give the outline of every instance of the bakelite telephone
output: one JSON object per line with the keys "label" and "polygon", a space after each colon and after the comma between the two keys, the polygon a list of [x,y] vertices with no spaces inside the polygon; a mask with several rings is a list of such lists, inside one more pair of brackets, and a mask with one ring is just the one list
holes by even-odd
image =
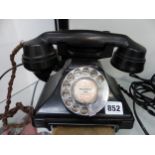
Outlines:
{"label": "bakelite telephone", "polygon": [[[118,69],[130,73],[139,73],[143,71],[144,67],[146,50],[145,48],[128,37],[124,35],[107,32],[84,30],[65,30],[61,31],[44,33],[32,40],[23,43],[23,48],[24,52],[22,58],[23,63],[25,68],[31,71],[40,79],[47,82],[46,83],[33,114],[33,125],[36,127],[45,127],[49,129],[51,126],[64,125],[94,125],[113,126],[116,130],[122,128],[133,128],[134,119],[133,115],[114,78],[108,75],[103,69],[99,61],[98,60],[102,58],[111,58],[111,64]],[[54,71],[52,75],[52,71]]]}

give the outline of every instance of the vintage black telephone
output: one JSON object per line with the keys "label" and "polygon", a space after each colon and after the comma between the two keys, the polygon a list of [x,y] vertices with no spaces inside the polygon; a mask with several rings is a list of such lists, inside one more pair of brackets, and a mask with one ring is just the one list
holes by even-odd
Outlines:
{"label": "vintage black telephone", "polygon": [[[84,30],[63,30],[65,31],[47,32],[42,34],[32,40],[23,43],[24,53],[22,59],[24,66],[35,74],[38,78],[47,82],[44,88],[34,112],[33,117],[33,123],[35,127],[45,127],[49,129],[51,125],[99,125],[112,126],[116,129],[125,128],[132,128],[134,120],[133,116],[115,80],[104,71],[99,63],[98,59],[111,57],[111,64],[118,69],[130,73],[138,73],[144,70],[145,57],[146,49],[142,46],[132,40],[127,36],[119,34],[115,34],[107,32]],[[52,70],[57,72],[55,74],[51,75]]]}

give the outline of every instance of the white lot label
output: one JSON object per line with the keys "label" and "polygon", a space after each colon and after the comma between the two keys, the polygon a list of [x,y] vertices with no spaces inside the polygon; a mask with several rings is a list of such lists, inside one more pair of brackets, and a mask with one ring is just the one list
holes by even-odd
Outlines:
{"label": "white lot label", "polygon": [[108,101],[106,105],[105,106],[105,114],[114,115],[123,115],[123,110],[122,103],[120,102],[112,101]]}

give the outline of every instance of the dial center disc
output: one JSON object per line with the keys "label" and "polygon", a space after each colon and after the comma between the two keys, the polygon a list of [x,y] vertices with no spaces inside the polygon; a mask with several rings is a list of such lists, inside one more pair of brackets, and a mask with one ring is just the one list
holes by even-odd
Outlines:
{"label": "dial center disc", "polygon": [[73,86],[73,95],[76,101],[82,104],[83,104],[87,105],[95,102],[97,98],[98,90],[97,85],[93,80],[89,79],[79,79],[78,82],[77,80]]}

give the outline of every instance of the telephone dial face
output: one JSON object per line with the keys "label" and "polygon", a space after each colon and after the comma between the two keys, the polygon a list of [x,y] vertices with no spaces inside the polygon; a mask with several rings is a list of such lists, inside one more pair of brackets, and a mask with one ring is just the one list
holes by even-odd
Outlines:
{"label": "telephone dial face", "polygon": [[67,109],[74,113],[78,115],[87,116],[92,116],[94,115],[102,109],[105,105],[108,99],[109,93],[109,89],[108,84],[103,74],[96,69],[92,67],[88,66],[84,66],[82,67],[78,67],[72,70],[67,74],[62,83],[61,88],[61,97],[64,104]]}

